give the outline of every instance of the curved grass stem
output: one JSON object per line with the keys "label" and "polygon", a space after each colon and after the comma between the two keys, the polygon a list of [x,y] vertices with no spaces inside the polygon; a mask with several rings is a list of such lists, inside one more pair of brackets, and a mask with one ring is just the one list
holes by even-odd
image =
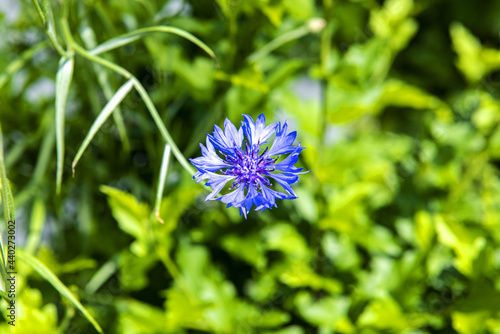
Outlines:
{"label": "curved grass stem", "polygon": [[307,26],[303,26],[288,32],[276,38],[254,53],[250,55],[247,59],[249,63],[254,63],[266,56],[274,50],[287,43],[296,39],[298,39],[306,35],[310,32]]}
{"label": "curved grass stem", "polygon": [[163,122],[149,95],[137,78],[124,68],[107,60],[92,54],[75,42],[71,34],[67,20],[63,17],[62,24],[63,32],[68,43],[74,50],[78,54],[119,74],[128,80],[132,81],[133,85],[143,100],[161,134],[164,139],[170,146],[173,154],[185,170],[192,175],[194,175],[195,171],[194,169],[180,151]]}
{"label": "curved grass stem", "polygon": [[146,35],[153,33],[168,33],[180,36],[190,41],[199,47],[209,55],[214,61],[217,68],[219,67],[218,61],[214,51],[195,36],[188,32],[174,27],[166,26],[154,26],[139,29],[120,35],[101,44],[89,51],[90,54],[97,55],[131,43]]}

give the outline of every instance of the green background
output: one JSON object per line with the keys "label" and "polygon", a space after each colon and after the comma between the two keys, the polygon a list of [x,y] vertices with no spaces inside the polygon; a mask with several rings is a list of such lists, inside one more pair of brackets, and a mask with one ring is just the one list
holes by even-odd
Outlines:
{"label": "green background", "polygon": [[[108,333],[324,333],[500,333],[500,1],[323,0],[161,0],[7,1],[0,22],[0,118],[5,158],[0,160],[0,172],[6,171],[2,189],[3,209],[15,207],[17,227],[16,326],[18,333],[96,333],[92,318]],[[207,190],[192,180],[192,169],[171,156],[165,183],[159,181],[165,143],[165,125],[181,159],[200,156],[199,142],[227,117],[237,125],[246,113],[255,117],[263,112],[269,122],[287,119],[305,148],[297,165],[311,171],[294,186],[300,199],[278,202],[278,209],[250,213],[247,221],[233,208],[225,209],[221,202],[204,202]],[[72,178],[72,163],[93,123],[108,102],[123,98],[118,110],[101,126],[82,156]],[[123,34],[154,26],[168,26],[180,29],[172,33],[147,30],[133,38]],[[89,57],[87,51],[110,40],[117,47]],[[154,204],[160,184],[165,186],[161,203]],[[13,330],[3,317],[0,333]],[[6,223],[0,227],[6,251]],[[2,298],[0,309],[5,318],[7,302]],[[199,39],[190,41],[183,37],[187,31]],[[58,159],[62,179],[57,192]],[[164,225],[155,218],[156,204]],[[5,221],[14,218],[6,209]]]}

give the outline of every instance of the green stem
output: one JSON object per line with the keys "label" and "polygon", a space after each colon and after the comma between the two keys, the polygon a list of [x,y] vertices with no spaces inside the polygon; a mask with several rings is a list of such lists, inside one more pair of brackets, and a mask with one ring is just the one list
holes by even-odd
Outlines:
{"label": "green stem", "polygon": [[[57,39],[54,23],[52,12],[49,4],[47,4],[47,0],[42,0],[42,7],[40,10],[43,16],[40,18],[45,22],[44,29],[49,40],[58,53],[63,57],[67,56],[67,54]],[[36,10],[38,11],[36,4],[35,6]],[[36,1],[38,0],[33,0]]]}
{"label": "green stem", "polygon": [[137,79],[133,76],[134,85],[144,101],[160,131],[165,140],[171,145],[172,152],[182,166],[192,175],[194,175],[196,171],[194,169],[189,163],[180,151],[172,138],[169,133],[157,111],[154,105],[146,91]]}
{"label": "green stem", "polygon": [[42,22],[42,25],[45,27],[47,23],[45,16],[41,8],[39,2],[38,4],[38,0],[33,0],[31,1],[33,5],[34,6],[37,13]]}

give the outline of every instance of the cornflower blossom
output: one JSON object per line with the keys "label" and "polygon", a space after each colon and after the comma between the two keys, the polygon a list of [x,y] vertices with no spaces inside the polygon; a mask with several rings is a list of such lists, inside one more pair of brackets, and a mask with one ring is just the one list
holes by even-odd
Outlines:
{"label": "cornflower blossom", "polygon": [[[199,170],[193,177],[197,183],[207,179],[206,185],[212,187],[212,191],[205,200],[218,200],[230,206],[236,207],[247,219],[247,214],[254,204],[257,210],[262,211],[269,208],[276,207],[276,199],[294,199],[298,198],[290,185],[298,181],[298,175],[303,174],[302,169],[293,166],[298,160],[298,156],[305,147],[298,146],[292,146],[296,138],[296,131],[287,133],[288,124],[275,123],[265,126],[265,117],[262,113],[255,122],[250,116],[244,115],[241,128],[237,129],[233,123],[226,118],[224,125],[224,131],[215,124],[213,135],[207,134],[206,145],[200,144],[202,156],[189,160]],[[229,181],[233,181],[230,187],[232,191],[220,197],[215,198]],[[271,189],[271,179],[277,182],[287,193],[282,192]],[[275,134],[275,137],[271,144],[267,140]],[[289,155],[280,161],[281,155]],[[220,154],[216,153],[216,148]]]}

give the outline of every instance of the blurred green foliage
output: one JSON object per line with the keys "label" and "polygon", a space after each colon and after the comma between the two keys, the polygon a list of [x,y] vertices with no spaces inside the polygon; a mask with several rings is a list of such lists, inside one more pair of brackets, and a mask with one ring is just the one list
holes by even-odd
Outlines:
{"label": "blurred green foliage", "polygon": [[[264,333],[268,334],[335,333],[500,333],[500,20],[500,1],[408,0],[284,0],[22,1],[2,5],[0,48],[0,116],[5,152],[5,165],[17,212],[17,245],[29,261],[17,261],[17,333],[92,333],[96,330],[64,293],[68,288],[107,333]],[[171,158],[160,213],[165,224],[159,223],[153,210],[166,136],[158,128],[161,120],[185,158],[200,155],[198,143],[226,117],[237,123],[244,112],[254,116],[264,112],[270,121],[288,119],[306,149],[299,164],[313,172],[302,176],[296,187],[300,199],[278,202],[279,208],[251,214],[247,221],[220,203],[204,202],[207,190],[191,180],[192,174]],[[126,79],[111,67],[115,64],[127,70],[143,88],[161,117],[155,120],[138,89],[130,90],[111,119],[102,124],[72,175],[72,161],[95,119]],[[157,32],[112,39],[152,26],[171,26],[194,35],[216,53],[217,63],[204,50],[181,36]],[[56,195],[56,131],[65,141],[61,191]],[[97,55],[101,61],[84,56],[74,45],[90,50],[110,40],[116,48]],[[64,128],[58,127],[56,109],[64,110]],[[57,286],[43,268],[48,268],[65,286]],[[74,69],[57,71],[61,58]],[[1,334],[13,329],[4,321],[0,326]],[[6,300],[0,301],[1,315],[6,316]],[[65,105],[65,84],[71,79]]]}

